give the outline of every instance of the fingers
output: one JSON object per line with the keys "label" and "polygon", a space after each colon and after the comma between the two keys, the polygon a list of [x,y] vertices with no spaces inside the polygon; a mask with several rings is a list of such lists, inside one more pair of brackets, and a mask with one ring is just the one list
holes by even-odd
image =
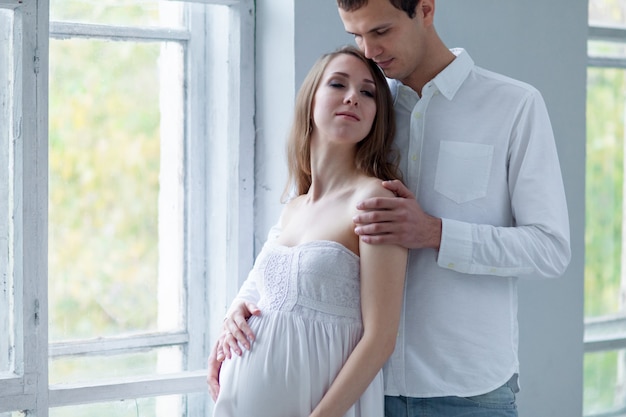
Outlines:
{"label": "fingers", "polygon": [[213,349],[208,359],[207,383],[209,387],[209,391],[212,398],[215,402],[218,396],[220,388],[219,383],[219,375],[221,368],[221,361],[219,361],[217,357],[220,349],[220,341],[218,340]]}
{"label": "fingers", "polygon": [[409,190],[401,181],[397,180],[390,181],[384,181],[382,186],[395,193],[397,197],[415,199],[415,196]]}
{"label": "fingers", "polygon": [[213,401],[216,401],[219,394],[219,383],[215,383],[211,381],[208,381],[209,387],[209,391]]}
{"label": "fingers", "polygon": [[[222,339],[223,341],[221,347],[223,353],[224,359],[231,359],[233,354],[236,354],[237,356],[241,356],[243,352],[242,351],[237,338],[228,330],[224,334]],[[246,343],[242,345],[248,350],[250,349],[250,345],[246,339]]]}
{"label": "fingers", "polygon": [[243,353],[239,344],[249,350],[251,346],[249,342],[254,340],[254,334],[248,325],[247,319],[253,315],[259,316],[261,313],[260,309],[253,303],[247,302],[242,302],[230,313],[225,317],[223,325],[223,332],[215,344],[208,359],[208,365],[207,382],[212,399],[215,401],[219,394],[220,387],[219,382],[219,378],[222,362],[227,359],[231,358],[233,353],[241,356]]}
{"label": "fingers", "polygon": [[224,347],[227,349],[233,350],[236,354],[241,355],[241,351],[239,347],[239,344],[250,351],[251,343],[254,339],[254,334],[248,325],[246,320],[237,318],[235,319],[227,319],[224,324],[225,330]]}
{"label": "fingers", "polygon": [[226,334],[227,333],[223,332],[218,339],[209,358],[210,360],[214,360],[221,363],[222,362],[226,359],[225,350],[224,351],[225,342],[224,342]]}
{"label": "fingers", "polygon": [[253,303],[249,302],[246,302],[245,305],[251,315],[260,316],[261,312],[259,308]]}
{"label": "fingers", "polygon": [[209,366],[209,373],[207,377],[207,382],[209,389],[210,394],[214,402],[215,400],[216,402],[218,395],[219,397],[219,391],[220,389],[218,377],[211,374],[211,369]]}
{"label": "fingers", "polygon": [[411,200],[415,200],[415,197],[401,181],[397,180],[385,181],[382,183],[385,188],[395,193],[396,197],[395,198],[381,197],[370,198],[362,201],[357,204],[357,209],[366,211],[369,210],[392,210],[399,206],[406,199]]}
{"label": "fingers", "polygon": [[388,210],[393,208],[396,206],[397,202],[396,203],[397,198],[393,197],[372,197],[374,198],[369,198],[358,203],[356,209],[366,211],[370,210]]}
{"label": "fingers", "polygon": [[381,228],[387,224],[400,221],[405,217],[407,200],[396,198],[374,198],[365,200],[356,207],[365,207],[353,217],[353,221],[357,226],[372,225],[378,225],[378,228],[369,228],[369,234],[379,234],[384,232]]}
{"label": "fingers", "polygon": [[403,233],[396,231],[396,229],[392,223],[373,223],[366,225],[359,225],[355,227],[355,232],[363,242],[370,244],[402,244]]}
{"label": "fingers", "polygon": [[231,311],[224,320],[223,327],[225,332],[224,337],[223,349],[225,357],[230,359],[231,351],[240,356],[242,353],[240,346],[243,346],[245,349],[250,350],[251,344],[255,339],[255,335],[249,326],[247,320],[252,316],[260,316],[261,312],[259,308],[254,303],[248,302],[244,302]]}
{"label": "fingers", "polygon": [[400,244],[398,239],[395,235],[389,234],[383,235],[361,235],[360,238],[363,242],[370,244],[378,245],[385,244]]}

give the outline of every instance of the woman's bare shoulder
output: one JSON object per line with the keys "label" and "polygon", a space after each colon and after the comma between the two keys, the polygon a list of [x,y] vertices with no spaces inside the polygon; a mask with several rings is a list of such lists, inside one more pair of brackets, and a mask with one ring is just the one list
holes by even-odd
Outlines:
{"label": "woman's bare shoulder", "polygon": [[369,198],[383,197],[388,198],[395,197],[394,193],[383,186],[384,181],[378,178],[374,177],[369,177],[364,176],[360,180],[355,194],[357,199],[361,200]]}
{"label": "woman's bare shoulder", "polygon": [[295,196],[287,201],[284,206],[282,212],[280,220],[282,227],[286,223],[288,223],[289,219],[293,212],[297,210],[299,206],[301,206],[304,196],[300,194],[299,196]]}

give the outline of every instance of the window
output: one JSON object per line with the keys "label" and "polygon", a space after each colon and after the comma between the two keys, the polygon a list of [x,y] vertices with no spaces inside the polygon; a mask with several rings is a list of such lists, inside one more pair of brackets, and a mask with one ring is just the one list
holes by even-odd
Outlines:
{"label": "window", "polygon": [[[0,375],[11,373],[14,367],[15,354],[14,350],[15,342],[14,309],[12,293],[14,287],[12,265],[8,262],[13,256],[8,252],[13,250],[13,235],[10,208],[14,199],[12,181],[13,170],[11,166],[13,162],[13,150],[12,129],[2,128],[0,132],[0,194],[9,198],[0,198],[0,277],[2,285],[0,293],[0,334],[9,336],[0,339]],[[12,50],[13,20],[13,13],[9,11],[0,9],[0,86],[16,86],[10,77],[14,66]],[[11,100],[14,95],[10,90],[0,89],[0,125],[5,127],[12,126],[12,106]]]}
{"label": "window", "polygon": [[626,270],[624,261],[626,254],[624,242],[626,228],[624,182],[625,123],[626,83],[626,1],[589,0],[589,21],[587,103],[587,125],[585,275],[585,349],[584,374],[584,415],[597,417],[626,416]]}
{"label": "window", "polygon": [[205,382],[206,360],[228,301],[233,297],[253,261],[252,213],[254,129],[253,0],[136,1],[68,1],[0,0],[0,225],[0,334],[9,336],[0,339],[0,416],[203,416],[212,409]]}

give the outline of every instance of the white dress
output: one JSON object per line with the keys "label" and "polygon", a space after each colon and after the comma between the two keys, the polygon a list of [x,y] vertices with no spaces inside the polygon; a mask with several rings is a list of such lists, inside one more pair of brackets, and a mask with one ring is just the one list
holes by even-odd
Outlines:
{"label": "white dress", "polygon": [[[329,387],[362,336],[360,300],[359,257],[339,243],[330,241],[313,241],[289,248],[269,240],[263,247],[248,278],[254,280],[260,295],[258,305],[261,311],[261,317],[251,316],[249,323],[256,336],[251,350],[224,362],[220,375],[220,393],[214,408],[214,417],[306,417],[313,410]],[[344,417],[382,417],[384,413],[384,401],[382,372],[379,372],[364,394]]]}

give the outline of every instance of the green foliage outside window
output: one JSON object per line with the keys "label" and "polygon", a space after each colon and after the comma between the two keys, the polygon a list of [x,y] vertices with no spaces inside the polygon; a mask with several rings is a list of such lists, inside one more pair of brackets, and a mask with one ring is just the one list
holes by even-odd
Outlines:
{"label": "green foliage outside window", "polygon": [[585,300],[585,317],[592,317],[617,313],[619,308],[619,292],[621,276],[622,225],[624,130],[623,121],[626,86],[623,70],[590,68],[588,72],[587,127],[586,203],[585,268],[585,292],[589,295]]}
{"label": "green foliage outside window", "polygon": [[157,64],[159,45],[78,40],[55,40],[51,42],[50,101],[50,158],[49,249],[50,335],[52,340],[105,336],[155,328],[158,251],[157,218],[159,179],[159,118]]}
{"label": "green foliage outside window", "polygon": [[[624,124],[626,84],[626,75],[624,69],[604,68],[588,68],[587,108],[586,203],[585,248],[585,318],[591,318],[618,314],[624,308],[621,303],[622,247],[624,148]],[[586,353],[584,363],[584,413],[600,412],[622,407],[626,404],[620,393],[619,371],[624,353],[620,351]]]}

